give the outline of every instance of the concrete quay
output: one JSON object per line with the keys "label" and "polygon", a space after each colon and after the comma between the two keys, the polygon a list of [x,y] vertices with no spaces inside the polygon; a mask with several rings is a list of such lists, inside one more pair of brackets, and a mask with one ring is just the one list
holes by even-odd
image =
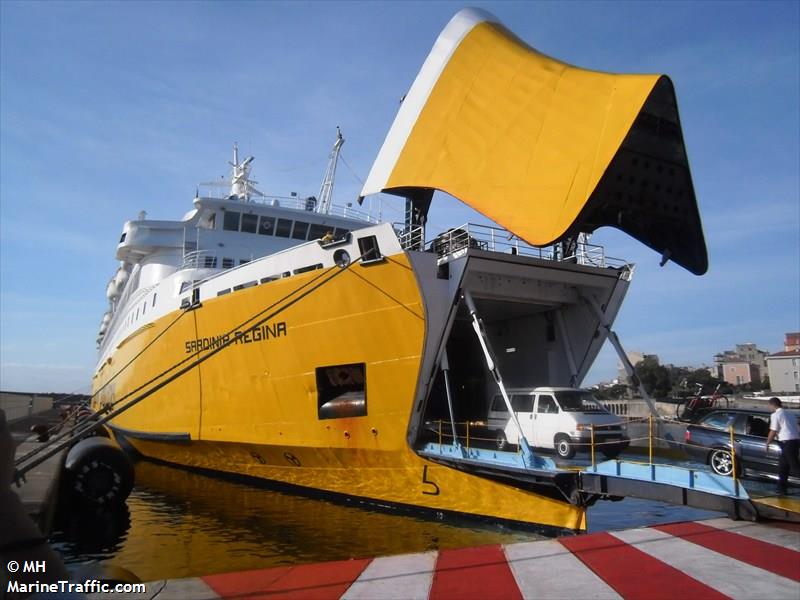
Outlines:
{"label": "concrete quay", "polygon": [[[26,474],[24,479],[19,487],[12,485],[12,489],[19,497],[27,513],[43,533],[48,534],[50,530],[57,503],[63,466],[68,449],[64,449]],[[37,448],[41,443],[33,441],[23,441],[16,449],[15,457],[18,458]]]}
{"label": "concrete quay", "polygon": [[[679,523],[523,543],[437,551],[415,554],[283,567],[146,583],[147,593],[126,595],[130,598],[169,600],[275,598],[305,600],[446,600],[507,600],[527,598],[552,599],[568,598],[673,600],[677,598],[796,600],[800,597],[800,524],[776,522],[754,523],[719,518],[705,521]],[[105,594],[95,594],[91,598],[106,598]]]}

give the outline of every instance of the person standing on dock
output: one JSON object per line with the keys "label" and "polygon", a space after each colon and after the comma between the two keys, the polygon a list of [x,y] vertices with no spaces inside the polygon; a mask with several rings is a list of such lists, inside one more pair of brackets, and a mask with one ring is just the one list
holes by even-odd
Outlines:
{"label": "person standing on dock", "polygon": [[766,443],[768,449],[771,442],[776,439],[781,448],[781,455],[779,461],[779,474],[778,493],[784,496],[787,492],[787,485],[790,469],[800,476],[800,462],[797,457],[800,452],[800,429],[796,418],[783,409],[781,399],[773,397],[767,402],[772,413],[770,417],[770,429]]}

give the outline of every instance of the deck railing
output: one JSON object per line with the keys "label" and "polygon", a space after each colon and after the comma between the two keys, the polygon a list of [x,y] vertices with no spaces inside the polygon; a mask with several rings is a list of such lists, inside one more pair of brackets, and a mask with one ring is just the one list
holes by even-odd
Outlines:
{"label": "deck railing", "polygon": [[[286,208],[307,212],[314,212],[318,205],[318,201],[314,198],[302,198],[294,196],[257,196],[253,195],[247,200],[238,200],[244,204],[254,204]],[[334,216],[364,221],[369,223],[378,224],[378,220],[367,212],[353,208],[350,204],[343,206],[332,204],[327,214]],[[230,199],[229,192],[203,188],[202,197],[217,199]]]}
{"label": "deck railing", "polygon": [[[602,246],[582,242],[578,242],[571,254],[565,254],[560,246],[537,247],[529,244],[508,231],[497,227],[469,223],[449,230],[437,236],[425,245],[428,250],[436,253],[438,258],[442,259],[459,254],[471,249],[534,257],[539,259],[573,263],[604,268],[608,266],[619,267],[626,265],[626,261],[606,256]],[[414,249],[422,235],[421,228],[403,231],[397,235],[404,249]]]}
{"label": "deck railing", "polygon": [[182,263],[180,269],[190,269],[215,268],[219,267],[217,254],[215,250],[199,250],[190,252],[184,254]]}

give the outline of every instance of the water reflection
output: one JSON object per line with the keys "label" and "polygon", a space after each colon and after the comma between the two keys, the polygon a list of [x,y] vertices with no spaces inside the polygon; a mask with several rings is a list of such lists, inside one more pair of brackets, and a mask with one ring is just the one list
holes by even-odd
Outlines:
{"label": "water reflection", "polygon": [[91,517],[74,512],[59,521],[52,540],[71,568],[92,559],[130,569],[142,580],[196,576],[205,574],[311,562],[427,551],[435,549],[518,542],[544,538],[536,533],[468,522],[440,522],[412,516],[388,513],[297,496],[205,476],[147,462],[139,462],[136,467],[137,486],[127,503],[128,511]]}
{"label": "water reflection", "polygon": [[52,540],[63,553],[83,557],[87,560],[114,554],[120,549],[131,525],[130,509],[127,505],[104,510],[88,510],[80,506],[61,506],[54,525],[55,530]]}
{"label": "water reflection", "polygon": [[[142,461],[136,465],[137,486],[122,510],[95,513],[67,510],[58,518],[52,540],[72,571],[94,561],[129,569],[143,581],[193,576],[304,563],[408,553],[440,549],[537,540],[545,537],[530,531],[463,520],[445,522],[292,495]],[[599,502],[587,513],[590,532],[720,516],[716,513],[645,500],[627,499],[620,502]]]}

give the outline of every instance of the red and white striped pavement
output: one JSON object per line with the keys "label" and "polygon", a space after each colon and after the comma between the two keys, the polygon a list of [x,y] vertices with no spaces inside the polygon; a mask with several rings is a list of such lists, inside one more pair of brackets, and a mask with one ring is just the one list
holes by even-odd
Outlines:
{"label": "red and white striped pavement", "polygon": [[368,559],[361,559],[268,569],[149,583],[146,597],[164,600],[191,598],[331,600],[335,599],[472,600],[532,598],[541,599],[608,599],[617,598],[681,600],[730,598],[776,600],[781,599],[800,600],[800,524],[780,523],[757,524],[726,519],[714,519],[500,546],[496,545]]}

